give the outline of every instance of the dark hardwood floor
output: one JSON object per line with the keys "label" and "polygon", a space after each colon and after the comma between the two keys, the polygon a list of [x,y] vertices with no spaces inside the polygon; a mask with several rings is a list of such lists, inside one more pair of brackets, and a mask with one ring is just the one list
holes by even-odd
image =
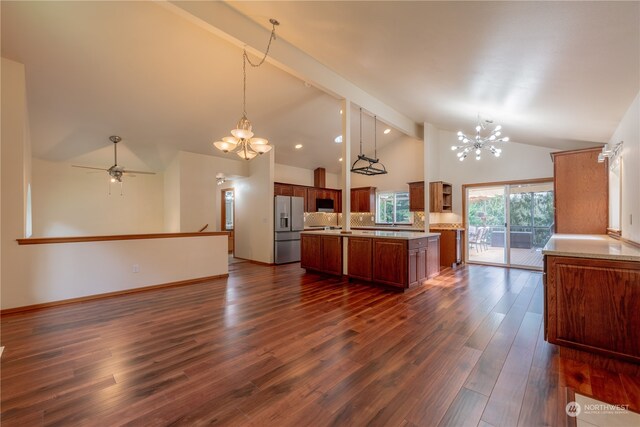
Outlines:
{"label": "dark hardwood floor", "polygon": [[571,390],[614,403],[629,403],[634,411],[640,410],[640,378],[616,374],[558,356],[557,349],[543,340],[542,328],[543,292],[540,273],[473,265],[443,274],[403,294],[304,272],[297,264],[269,267],[240,262],[230,265],[230,278],[201,284],[158,290],[2,317],[1,400],[1,425],[192,425],[214,423],[226,425],[276,425],[509,426],[568,425],[564,408]]}

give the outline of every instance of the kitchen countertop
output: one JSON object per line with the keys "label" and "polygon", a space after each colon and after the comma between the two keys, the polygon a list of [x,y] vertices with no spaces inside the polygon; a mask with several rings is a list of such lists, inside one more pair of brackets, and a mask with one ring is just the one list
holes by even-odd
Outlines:
{"label": "kitchen countertop", "polygon": [[606,235],[584,235],[554,234],[542,250],[543,255],[562,256],[567,256],[585,258],[606,259],[611,260],[640,262],[640,249],[624,242],[612,238]]}
{"label": "kitchen countertop", "polygon": [[319,230],[317,231],[304,231],[300,234],[311,235],[326,235],[348,237],[386,238],[392,239],[409,240],[429,237],[440,236],[440,233],[436,233],[400,231],[372,230],[354,230],[349,234],[342,233],[341,230]]}

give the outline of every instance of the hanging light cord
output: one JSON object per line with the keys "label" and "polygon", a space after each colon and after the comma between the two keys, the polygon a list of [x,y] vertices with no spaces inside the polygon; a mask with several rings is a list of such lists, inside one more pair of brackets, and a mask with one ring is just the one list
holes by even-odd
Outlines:
{"label": "hanging light cord", "polygon": [[377,159],[377,117],[378,116],[374,115],[374,158]]}
{"label": "hanging light cord", "polygon": [[362,148],[362,108],[360,108],[359,126],[360,128],[359,136],[360,142],[359,140],[360,146],[360,155],[364,154],[363,153]]}
{"label": "hanging light cord", "polygon": [[261,66],[265,61],[269,53],[272,41],[276,39],[275,28],[280,23],[274,19],[270,19],[270,23],[272,24],[272,29],[268,44],[264,55],[260,61],[256,63],[252,62],[247,53],[246,48],[243,49],[243,113],[246,117],[246,65],[248,62],[252,67],[257,68]]}

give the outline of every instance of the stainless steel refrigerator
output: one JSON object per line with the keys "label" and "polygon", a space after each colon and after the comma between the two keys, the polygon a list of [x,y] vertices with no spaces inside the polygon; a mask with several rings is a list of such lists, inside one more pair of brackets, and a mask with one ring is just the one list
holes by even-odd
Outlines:
{"label": "stainless steel refrigerator", "polygon": [[275,201],[274,205],[275,213],[274,218],[275,224],[275,263],[279,264],[300,261],[300,233],[304,228],[304,198],[300,197],[280,196],[275,196]]}

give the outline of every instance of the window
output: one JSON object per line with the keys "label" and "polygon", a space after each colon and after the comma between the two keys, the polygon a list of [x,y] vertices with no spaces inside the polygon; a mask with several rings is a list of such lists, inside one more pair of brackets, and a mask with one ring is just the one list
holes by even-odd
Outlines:
{"label": "window", "polygon": [[376,195],[377,204],[376,215],[376,223],[393,224],[407,224],[411,223],[411,217],[409,209],[409,192],[381,192]]}

